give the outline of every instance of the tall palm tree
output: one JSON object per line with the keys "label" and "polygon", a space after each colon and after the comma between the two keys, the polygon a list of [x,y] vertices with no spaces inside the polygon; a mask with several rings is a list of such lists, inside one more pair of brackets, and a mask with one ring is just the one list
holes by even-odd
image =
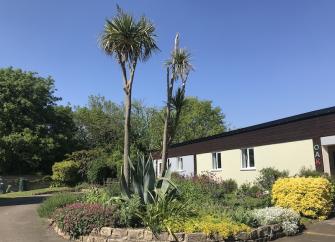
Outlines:
{"label": "tall palm tree", "polygon": [[123,172],[125,177],[126,183],[129,184],[129,142],[131,107],[131,103],[132,87],[136,68],[139,61],[147,61],[154,51],[158,49],[155,38],[155,27],[149,20],[144,17],[142,17],[137,21],[130,15],[124,12],[117,5],[117,15],[110,20],[106,20],[104,28],[100,38],[100,46],[107,55],[110,55],[115,58],[121,67],[124,87],[123,88],[125,96],[124,105],[125,110],[124,135],[124,157]]}
{"label": "tall palm tree", "polygon": [[[189,74],[193,69],[191,62],[191,56],[189,52],[185,49],[179,48],[179,34],[177,34],[175,38],[175,44],[174,49],[171,54],[171,58],[166,62],[167,72],[167,101],[165,115],[163,136],[162,149],[162,175],[164,175],[167,168],[168,149],[174,137],[178,124],[182,108],[185,103],[185,92],[186,84]],[[174,94],[174,84],[180,79],[180,85]],[[173,116],[171,111],[174,111]]]}

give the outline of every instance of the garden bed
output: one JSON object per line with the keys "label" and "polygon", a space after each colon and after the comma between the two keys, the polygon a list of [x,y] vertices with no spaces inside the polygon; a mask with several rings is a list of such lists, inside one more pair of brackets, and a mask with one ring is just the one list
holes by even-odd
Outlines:
{"label": "garden bed", "polygon": [[[282,227],[278,224],[273,224],[275,225],[263,226],[253,230],[249,233],[242,233],[238,234],[235,238],[224,239],[219,236],[208,236],[203,233],[176,233],[175,237],[166,232],[155,235],[149,230],[141,229],[120,228],[116,228],[104,227],[99,230],[95,228],[88,236],[81,236],[75,241],[86,242],[106,242],[104,241],[113,242],[111,241],[120,242],[124,242],[128,241],[133,242],[147,241],[158,242],[177,242],[175,241],[184,242],[213,242],[236,241],[267,241],[272,240],[283,237],[286,235],[283,231]],[[70,235],[65,233],[52,221],[50,221],[53,227],[57,234],[61,236],[65,239],[70,240]]]}

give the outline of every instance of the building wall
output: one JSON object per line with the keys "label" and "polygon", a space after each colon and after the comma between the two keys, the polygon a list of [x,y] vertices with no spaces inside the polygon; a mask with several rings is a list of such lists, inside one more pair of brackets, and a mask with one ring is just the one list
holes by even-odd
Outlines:
{"label": "building wall", "polygon": [[[188,155],[186,156],[181,156],[183,159],[183,168],[181,171],[178,167],[178,157],[171,157],[170,156],[169,161],[171,165],[171,171],[179,173],[180,175],[189,176],[193,176],[194,174],[194,156],[192,155]],[[156,161],[158,162],[158,164],[162,161],[159,159],[160,160],[155,160],[154,163],[154,167],[156,171]]]}
{"label": "building wall", "polygon": [[303,167],[315,169],[313,147],[313,143],[312,139],[306,140],[268,145],[247,148],[254,148],[255,169],[243,170],[241,168],[241,150],[239,149],[228,150],[220,152],[221,156],[222,169],[214,171],[212,169],[212,153],[206,153],[197,155],[197,169],[198,175],[204,172],[210,172],[223,179],[227,179],[231,178],[235,180],[240,184],[247,182],[253,182],[258,175],[260,169],[268,167],[273,167],[280,170],[288,170],[292,176],[298,172]]}

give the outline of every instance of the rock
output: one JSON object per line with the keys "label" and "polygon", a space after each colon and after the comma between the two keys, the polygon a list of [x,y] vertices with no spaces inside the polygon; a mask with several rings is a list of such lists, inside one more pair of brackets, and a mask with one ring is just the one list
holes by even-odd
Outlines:
{"label": "rock", "polygon": [[186,235],[185,236],[185,241],[188,242],[201,242],[206,241],[207,237],[205,234],[201,233],[191,233]]}
{"label": "rock", "polygon": [[144,230],[144,241],[150,241],[154,239],[154,236],[152,232],[148,230]]}
{"label": "rock", "polygon": [[100,235],[108,237],[109,236],[112,234],[113,229],[109,227],[102,227],[100,230]]}
{"label": "rock", "polygon": [[243,232],[239,233],[236,237],[237,240],[241,240],[244,241],[249,240],[250,236],[250,234],[246,232]]}
{"label": "rock", "polygon": [[180,242],[184,241],[185,237],[185,233],[175,233],[174,236],[170,234],[168,238],[168,241],[176,241]]}
{"label": "rock", "polygon": [[144,230],[142,229],[128,229],[128,240],[142,240],[144,237]]}
{"label": "rock", "polygon": [[127,237],[128,231],[126,229],[122,229],[116,228],[114,229],[113,229],[111,237],[113,239],[126,239]]}

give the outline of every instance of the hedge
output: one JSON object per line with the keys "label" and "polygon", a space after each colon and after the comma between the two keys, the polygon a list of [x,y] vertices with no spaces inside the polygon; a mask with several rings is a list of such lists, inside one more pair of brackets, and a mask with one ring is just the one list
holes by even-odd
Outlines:
{"label": "hedge", "polygon": [[297,177],[293,178],[282,178],[276,181],[272,189],[272,200],[276,206],[291,208],[297,212],[307,217],[322,219],[326,219],[329,215],[332,209],[333,205],[332,201],[333,195],[333,190],[332,185],[327,179],[319,177],[320,178],[307,177],[309,178],[301,177]]}

